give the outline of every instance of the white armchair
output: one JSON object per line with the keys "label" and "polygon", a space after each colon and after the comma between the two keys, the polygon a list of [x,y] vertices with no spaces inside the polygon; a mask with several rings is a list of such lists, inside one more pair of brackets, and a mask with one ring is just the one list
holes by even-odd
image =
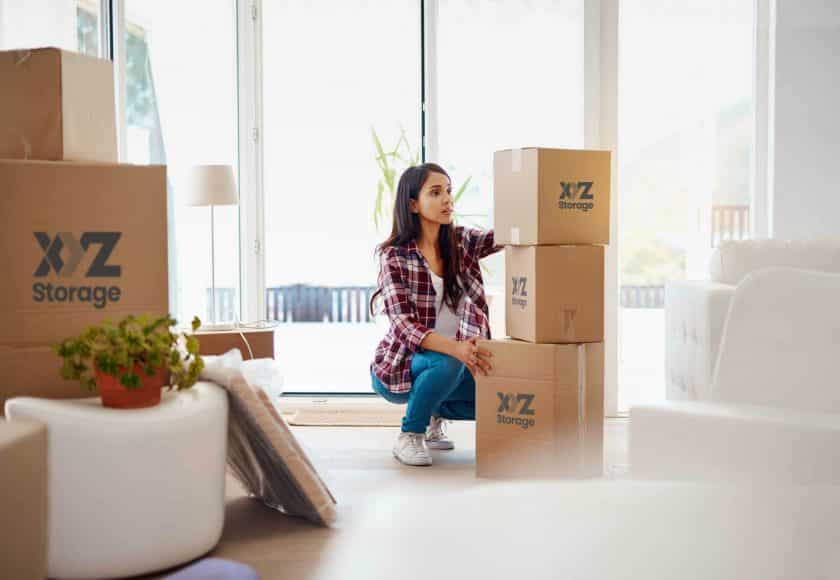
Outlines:
{"label": "white armchair", "polygon": [[666,395],[669,400],[708,400],[725,318],[737,285],[750,273],[768,267],[786,267],[840,273],[840,240],[788,241],[766,239],[724,242],[714,252],[710,261],[709,281],[682,281],[667,283],[665,291],[666,347]]}
{"label": "white armchair", "polygon": [[634,477],[672,479],[759,479],[771,482],[840,483],[840,362],[840,274],[790,269],[763,269],[750,274],[735,289],[725,323],[715,375],[704,402],[669,401],[632,407],[630,425],[630,465]]}

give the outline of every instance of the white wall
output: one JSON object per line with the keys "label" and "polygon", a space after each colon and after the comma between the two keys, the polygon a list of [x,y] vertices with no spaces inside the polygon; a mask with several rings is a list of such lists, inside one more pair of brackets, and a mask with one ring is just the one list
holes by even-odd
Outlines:
{"label": "white wall", "polygon": [[840,2],[836,0],[776,0],[775,36],[775,76],[771,89],[776,96],[770,117],[774,132],[773,143],[774,158],[771,181],[772,203],[771,210],[772,236],[780,238],[801,238],[827,236],[840,236]]}

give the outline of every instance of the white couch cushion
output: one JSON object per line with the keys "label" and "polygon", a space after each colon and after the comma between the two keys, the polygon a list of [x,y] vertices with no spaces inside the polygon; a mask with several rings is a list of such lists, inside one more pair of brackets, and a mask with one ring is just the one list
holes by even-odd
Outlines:
{"label": "white couch cushion", "polygon": [[710,262],[710,280],[729,285],[737,285],[750,273],[762,268],[773,267],[787,267],[828,272],[840,273],[840,239],[827,238],[817,240],[797,241],[772,239],[725,241],[713,251]]}
{"label": "white couch cushion", "polygon": [[792,269],[766,269],[749,275],[737,288],[725,323],[719,356],[711,390],[711,399],[723,402],[773,406],[804,411],[840,413],[840,309],[836,306],[840,292],[840,275]]}

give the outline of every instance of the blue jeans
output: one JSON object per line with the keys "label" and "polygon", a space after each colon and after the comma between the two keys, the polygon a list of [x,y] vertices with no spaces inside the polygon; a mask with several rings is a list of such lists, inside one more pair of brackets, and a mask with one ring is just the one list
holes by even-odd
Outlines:
{"label": "blue jeans", "polygon": [[408,393],[392,393],[372,372],[372,383],[374,391],[390,402],[398,404],[407,404],[406,413],[402,420],[402,432],[425,433],[432,415],[451,420],[475,420],[475,382],[473,376],[461,362],[451,356],[433,351],[414,352],[411,364],[412,388]]}

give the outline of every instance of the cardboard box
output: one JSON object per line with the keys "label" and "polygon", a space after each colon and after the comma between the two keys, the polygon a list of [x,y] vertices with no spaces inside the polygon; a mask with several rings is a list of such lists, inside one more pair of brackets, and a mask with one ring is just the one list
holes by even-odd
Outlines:
{"label": "cardboard box", "polygon": [[610,244],[610,151],[527,148],[494,152],[494,212],[495,238],[497,243],[511,245],[561,244]]}
{"label": "cardboard box", "polygon": [[65,380],[59,375],[63,360],[48,346],[30,347],[19,347],[0,346],[0,414],[4,414],[4,406],[7,399],[20,396],[39,397],[57,399],[96,396],[82,387],[78,381]]}
{"label": "cardboard box", "polygon": [[603,473],[604,395],[604,354],[603,343],[572,345],[532,344],[509,339],[480,341],[480,346],[493,352],[492,369],[487,376],[479,376],[476,381],[476,459],[478,476],[496,478],[595,477]]}
{"label": "cardboard box", "polygon": [[41,421],[29,418],[17,418],[13,421],[0,421],[0,505],[0,536],[3,540],[0,544],[0,579],[27,579],[46,578],[49,572],[47,568],[48,540],[49,474],[48,425]]}
{"label": "cardboard box", "polygon": [[[238,330],[202,331],[200,327],[196,335],[200,342],[200,355],[221,355],[234,348],[239,349],[244,360],[263,358],[274,358],[274,328],[260,329],[243,328]],[[247,345],[242,336],[247,340]],[[248,347],[250,345],[250,353]]]}
{"label": "cardboard box", "polygon": [[114,88],[114,67],[110,61],[52,48],[0,52],[0,85],[4,88],[0,92],[0,158],[116,162],[118,158]]}
{"label": "cardboard box", "polygon": [[506,267],[506,298],[505,317],[507,336],[537,343],[579,343],[604,341],[604,246],[508,246],[505,253]]}
{"label": "cardboard box", "polygon": [[0,345],[23,346],[46,346],[78,334],[86,327],[107,318],[115,322],[128,314],[162,316],[168,312],[167,207],[166,168],[162,166],[143,166],[0,160],[0,260],[6,271],[5,281],[0,287]]}

